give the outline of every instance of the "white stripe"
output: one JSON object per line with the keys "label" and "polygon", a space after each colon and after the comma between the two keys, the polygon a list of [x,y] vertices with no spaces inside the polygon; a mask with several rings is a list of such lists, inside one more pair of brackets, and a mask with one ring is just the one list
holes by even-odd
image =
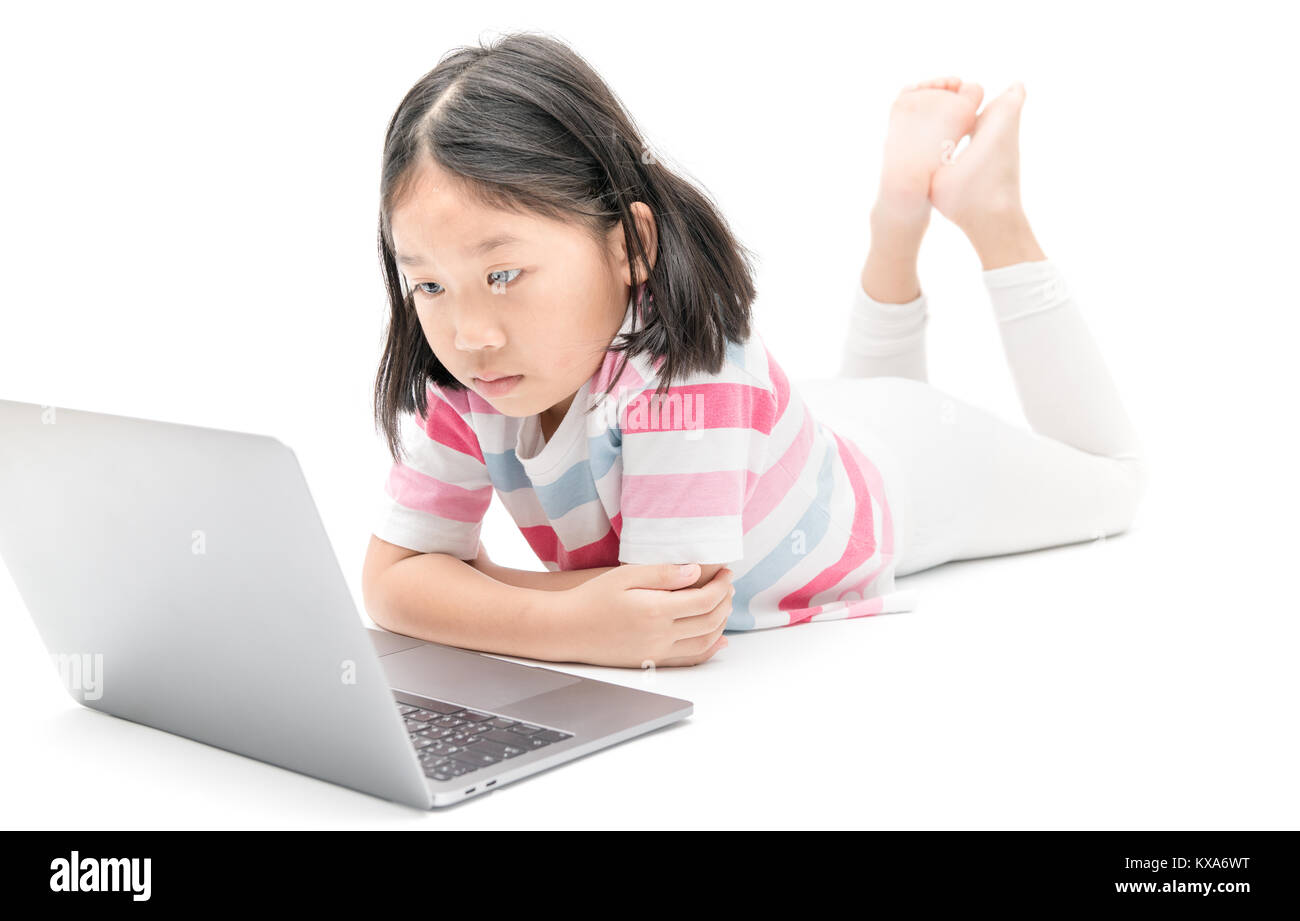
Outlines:
{"label": "white stripe", "polygon": [[744,469],[758,471],[762,468],[767,436],[758,431],[746,428],[722,428],[702,430],[630,433],[623,434],[623,475],[678,474],[740,470],[743,463]]}
{"label": "white stripe", "polygon": [[740,543],[742,525],[740,515],[662,518],[623,518],[620,538],[623,545],[663,545],[675,542],[714,542]]}
{"label": "white stripe", "polygon": [[463,522],[439,517],[429,513],[406,508],[391,502],[386,511],[379,515],[373,533],[382,540],[403,547],[425,553],[441,552],[450,554],[460,559],[471,559],[476,555],[481,526],[481,522]]}
{"label": "white stripe", "polygon": [[413,414],[402,414],[402,444],[407,450],[401,461],[403,465],[419,473],[469,489],[475,489],[491,483],[485,464],[477,458],[446,446],[436,441],[421,427]]}

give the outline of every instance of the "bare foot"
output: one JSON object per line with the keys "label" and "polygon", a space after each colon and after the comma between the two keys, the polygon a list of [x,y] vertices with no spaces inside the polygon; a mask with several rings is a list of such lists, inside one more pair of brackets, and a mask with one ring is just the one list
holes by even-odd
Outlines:
{"label": "bare foot", "polygon": [[984,90],[976,83],[963,83],[958,77],[942,77],[913,84],[905,88],[892,105],[882,161],[882,173],[876,211],[885,214],[891,223],[924,227],[929,218],[932,179],[960,140],[974,125]]}
{"label": "bare foot", "polygon": [[942,165],[933,175],[930,188],[930,199],[935,209],[969,234],[976,224],[997,215],[1013,215],[1021,213],[1018,142],[1020,113],[1025,96],[1024,84],[1016,82],[999,96],[989,101],[975,121],[969,143],[956,158]]}

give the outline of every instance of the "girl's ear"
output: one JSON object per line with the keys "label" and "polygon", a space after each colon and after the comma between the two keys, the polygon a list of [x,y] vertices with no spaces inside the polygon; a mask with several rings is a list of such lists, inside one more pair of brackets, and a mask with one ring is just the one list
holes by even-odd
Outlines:
{"label": "girl's ear", "polygon": [[[640,259],[636,260],[638,271],[637,285],[645,281],[654,265],[657,257],[657,226],[649,206],[642,202],[632,202],[630,208],[649,261],[648,267]],[[614,228],[617,242],[619,263],[625,283],[632,287],[630,245],[621,226]]]}

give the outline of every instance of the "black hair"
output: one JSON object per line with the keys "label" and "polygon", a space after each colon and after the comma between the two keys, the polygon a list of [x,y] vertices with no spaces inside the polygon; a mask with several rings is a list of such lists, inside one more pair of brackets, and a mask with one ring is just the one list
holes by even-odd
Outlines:
{"label": "black hair", "polygon": [[[724,362],[727,343],[748,339],[755,291],[750,252],[738,243],[715,204],[700,190],[655,159],[619,99],[584,59],[563,42],[540,32],[516,32],[450,51],[408,91],[389,122],[383,149],[378,245],[391,313],[375,386],[375,420],[396,460],[401,450],[398,420],[403,412],[427,413],[427,382],[458,391],[465,388],[437,359],[425,337],[394,256],[390,214],[407,192],[421,165],[430,161],[451,174],[472,199],[490,207],[580,223],[598,241],[621,223],[628,242],[634,292],[644,282],[643,326],[615,339],[606,350],[625,353],[604,394],[613,389],[627,359],[644,353],[660,360],[658,395],[674,381],[697,371],[717,374]],[[645,279],[638,278],[638,267],[651,264],[629,205],[640,200],[651,209],[657,230],[657,256]]]}

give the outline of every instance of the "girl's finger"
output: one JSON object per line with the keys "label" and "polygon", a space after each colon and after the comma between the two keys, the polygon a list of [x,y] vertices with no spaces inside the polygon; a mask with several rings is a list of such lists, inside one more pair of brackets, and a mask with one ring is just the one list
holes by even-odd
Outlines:
{"label": "girl's finger", "polygon": [[703,653],[695,656],[688,656],[672,657],[656,663],[656,667],[682,667],[700,664],[710,658],[728,645],[727,637],[719,637],[717,641],[707,650]]}
{"label": "girl's finger", "polygon": [[[735,592],[734,586],[731,586],[721,600],[709,611],[691,616],[681,617],[674,620],[673,629],[678,631],[675,643],[712,633],[717,634],[725,625],[730,606]],[[718,625],[721,614],[721,626]]]}
{"label": "girl's finger", "polygon": [[713,579],[699,588],[681,589],[671,593],[672,597],[665,599],[674,619],[688,618],[713,611],[731,592],[730,570],[720,569]]}

